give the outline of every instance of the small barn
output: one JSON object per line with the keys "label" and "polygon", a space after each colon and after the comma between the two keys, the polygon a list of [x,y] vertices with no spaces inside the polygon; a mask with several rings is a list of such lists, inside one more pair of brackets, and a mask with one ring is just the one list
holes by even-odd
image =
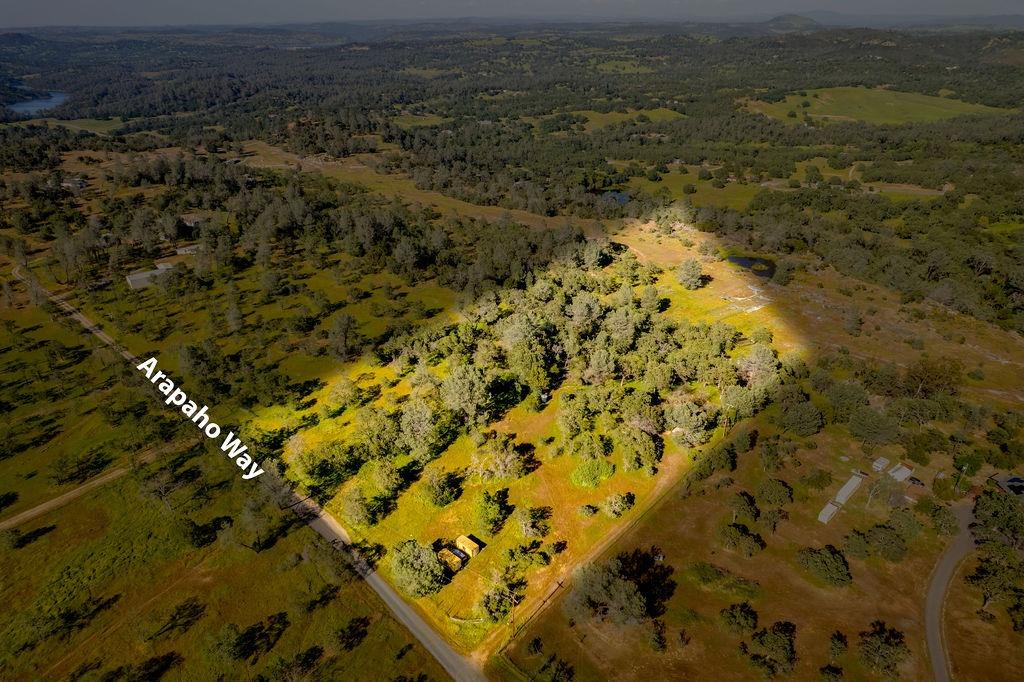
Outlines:
{"label": "small barn", "polygon": [[463,566],[463,559],[450,549],[444,548],[437,553],[438,558],[448,569],[454,573],[459,571]]}
{"label": "small barn", "polygon": [[914,470],[900,463],[899,463],[889,471],[889,475],[897,481],[902,482],[908,479]]}
{"label": "small barn", "polygon": [[470,557],[475,557],[480,551],[481,547],[477,542],[465,535],[460,535],[455,541],[456,547]]}

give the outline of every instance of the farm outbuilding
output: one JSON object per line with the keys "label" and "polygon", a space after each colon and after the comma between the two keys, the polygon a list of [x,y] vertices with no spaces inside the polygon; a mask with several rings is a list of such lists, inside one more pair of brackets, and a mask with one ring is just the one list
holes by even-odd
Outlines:
{"label": "farm outbuilding", "polygon": [[157,277],[173,267],[172,263],[158,263],[156,269],[128,274],[126,277],[130,289],[137,290],[152,285]]}
{"label": "farm outbuilding", "polygon": [[914,470],[900,463],[895,466],[889,471],[889,475],[897,481],[902,482],[908,479]]}
{"label": "farm outbuilding", "polygon": [[854,472],[852,476],[847,481],[836,494],[835,501],[840,505],[845,504],[860,486],[866,476],[859,472]]}
{"label": "farm outbuilding", "polygon": [[818,518],[819,522],[826,524],[830,522],[833,517],[837,514],[840,509],[839,505],[832,501],[829,501],[822,509],[819,513]]}
{"label": "farm outbuilding", "polygon": [[444,548],[437,553],[438,559],[450,570],[454,573],[459,571],[463,566],[463,559],[450,549]]}
{"label": "farm outbuilding", "polygon": [[470,557],[475,557],[480,551],[481,547],[476,541],[465,535],[460,535],[455,541],[456,547]]}

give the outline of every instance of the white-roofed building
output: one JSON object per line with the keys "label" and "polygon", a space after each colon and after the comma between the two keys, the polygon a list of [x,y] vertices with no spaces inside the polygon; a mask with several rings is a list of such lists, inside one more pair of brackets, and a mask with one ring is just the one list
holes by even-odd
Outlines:
{"label": "white-roofed building", "polygon": [[835,502],[841,505],[846,503],[852,496],[860,486],[864,480],[865,476],[859,472],[855,472],[840,489],[834,498]]}
{"label": "white-roofed building", "polygon": [[819,513],[818,518],[819,522],[826,524],[830,522],[840,509],[839,505],[832,501],[829,501],[822,509]]}
{"label": "white-roofed building", "polygon": [[906,481],[913,473],[914,470],[902,464],[898,464],[889,471],[889,475],[897,481],[900,482]]}

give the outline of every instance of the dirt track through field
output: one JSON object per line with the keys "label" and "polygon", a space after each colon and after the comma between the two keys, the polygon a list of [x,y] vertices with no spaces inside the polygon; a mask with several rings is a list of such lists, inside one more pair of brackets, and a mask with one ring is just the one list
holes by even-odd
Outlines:
{"label": "dirt track through field", "polygon": [[[56,509],[60,508],[94,490],[120,478],[129,473],[131,469],[127,467],[119,467],[85,482],[73,489],[38,505],[6,519],[0,520],[0,530],[8,530]],[[142,454],[139,458],[139,463],[147,463],[153,461],[159,456],[170,452],[181,451],[193,445],[198,441],[167,444],[159,448],[153,448]]]}

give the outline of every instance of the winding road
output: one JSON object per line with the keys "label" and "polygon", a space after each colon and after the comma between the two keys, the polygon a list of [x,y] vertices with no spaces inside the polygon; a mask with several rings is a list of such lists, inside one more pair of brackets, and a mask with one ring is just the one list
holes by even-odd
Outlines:
{"label": "winding road", "polygon": [[965,500],[952,508],[959,522],[960,532],[942,554],[932,573],[926,596],[925,615],[926,641],[935,682],[949,682],[951,678],[951,668],[943,630],[943,613],[948,586],[959,565],[974,550],[974,542],[969,526],[973,519],[973,506],[971,500]]}
{"label": "winding road", "polygon": [[[389,609],[396,620],[403,624],[421,644],[440,664],[456,682],[482,682],[486,679],[477,666],[454,650],[412,607],[351,548],[351,541],[346,531],[336,519],[311,500],[300,496],[280,477],[272,475],[259,477],[276,497],[287,501],[287,505],[304,520],[309,527],[341,551],[349,553],[363,578]],[[98,339],[134,366],[139,359],[100,329],[87,317],[68,303],[46,289],[39,286],[47,298]],[[125,472],[115,470],[68,493],[24,513],[6,520],[5,524],[27,520],[66,503],[79,496],[120,476]],[[28,286],[33,285],[17,264],[11,273]],[[269,475],[273,470],[269,465],[264,467]]]}

